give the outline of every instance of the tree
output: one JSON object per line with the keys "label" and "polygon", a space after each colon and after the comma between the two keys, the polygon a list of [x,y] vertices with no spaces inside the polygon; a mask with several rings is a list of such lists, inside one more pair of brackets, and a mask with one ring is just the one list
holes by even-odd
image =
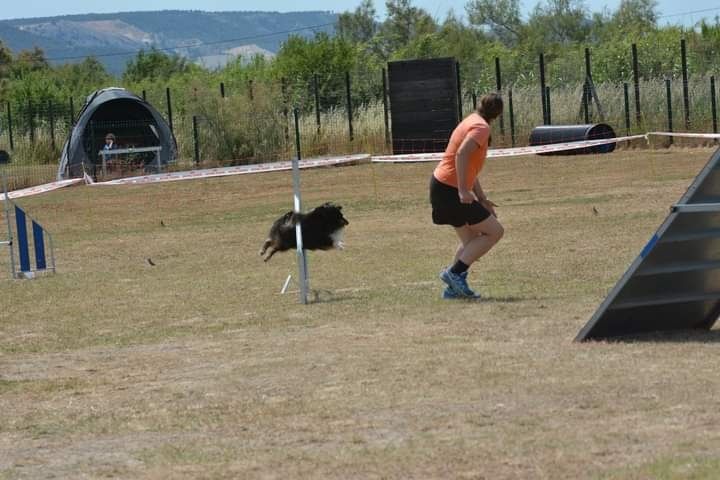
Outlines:
{"label": "tree", "polygon": [[650,30],[655,28],[658,16],[656,9],[658,4],[656,0],[622,0],[617,10],[612,17],[612,21],[619,31],[637,30],[642,31]]}
{"label": "tree", "polygon": [[422,9],[413,7],[410,0],[386,0],[387,18],[382,24],[373,42],[374,52],[383,59],[390,58],[394,52],[409,45],[411,41],[421,36],[436,33],[437,25],[430,15]]}
{"label": "tree", "polygon": [[350,71],[355,66],[357,50],[353,44],[338,36],[331,37],[326,33],[320,32],[312,40],[297,35],[291,36],[282,46],[275,59],[274,66],[277,76],[285,79],[295,87],[293,91],[297,98],[292,98],[293,102],[299,101],[301,96],[307,97],[307,93],[315,74],[318,76],[322,99],[325,106],[337,104],[344,93],[344,87],[345,73]]}
{"label": "tree", "polygon": [[354,43],[366,43],[370,41],[377,31],[376,12],[372,0],[363,0],[353,13],[347,12],[343,13],[338,17],[337,32],[339,36],[348,41]]}
{"label": "tree", "polygon": [[78,63],[63,65],[55,68],[54,76],[59,85],[69,86],[71,90],[64,92],[64,96],[70,96],[77,92],[86,95],[92,91],[105,86],[110,82],[112,77],[110,76],[101,62],[94,57],[89,57]]}
{"label": "tree", "polygon": [[583,42],[588,38],[592,25],[586,9],[581,0],[547,0],[545,5],[538,4],[530,18],[528,24],[535,38],[540,40],[544,44],[551,42],[562,44],[577,43]]}
{"label": "tree", "polygon": [[484,27],[496,38],[507,46],[514,46],[520,41],[524,27],[520,15],[520,7],[519,0],[471,0],[466,5],[466,10],[470,24],[473,25]]}
{"label": "tree", "polygon": [[187,73],[192,70],[192,65],[188,64],[186,59],[177,55],[168,55],[154,48],[147,53],[142,49],[134,59],[128,62],[126,69],[123,75],[123,81],[128,82],[139,82],[146,79],[154,80],[157,79],[167,79],[176,74],[182,74]]}
{"label": "tree", "polygon": [[49,64],[46,58],[43,50],[38,47],[35,47],[31,50],[23,50],[18,53],[12,65],[12,70],[15,77],[20,78],[30,72],[45,70],[49,68]]}

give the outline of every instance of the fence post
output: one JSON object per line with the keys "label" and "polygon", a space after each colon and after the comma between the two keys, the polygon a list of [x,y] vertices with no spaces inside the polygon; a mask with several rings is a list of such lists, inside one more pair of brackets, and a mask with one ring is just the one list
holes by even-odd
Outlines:
{"label": "fence post", "polygon": [[634,42],[631,47],[632,55],[633,77],[634,84],[635,104],[636,121],[636,125],[641,125],[641,116],[640,95],[639,74],[638,59],[637,46]]}
{"label": "fence post", "polygon": [[172,110],[171,95],[170,88],[166,86],[166,95],[167,105],[168,121],[169,127],[171,132],[174,133],[173,121]]}
{"label": "fence post", "polygon": [[[665,80],[666,88],[667,110],[667,120],[668,132],[673,132],[672,113],[671,89],[671,82],[670,78]],[[672,137],[669,136],[670,144],[674,143]]]}
{"label": "fence post", "polygon": [[681,41],[681,61],[682,69],[683,91],[684,117],[685,123],[685,127],[686,131],[689,131],[690,127],[689,95],[687,61],[686,42],[684,38]]}
{"label": "fence post", "polygon": [[547,116],[546,93],[545,89],[546,85],[544,60],[544,55],[541,53],[539,56],[540,83],[540,95],[542,106],[543,124],[548,125]]}
{"label": "fence post", "polygon": [[586,78],[588,79],[592,78],[591,72],[590,51],[590,50],[587,46],[584,50],[585,66],[586,74]]}
{"label": "fence post", "polygon": [[712,120],[713,128],[713,133],[717,133],[717,119],[716,98],[715,77],[711,75],[710,79],[711,99]]}
{"label": "fence post", "polygon": [[[499,95],[502,91],[502,82],[500,61],[500,57],[495,57],[496,84],[496,90]],[[499,118],[500,128],[501,135],[505,136],[504,116],[501,114]],[[473,101],[474,109],[476,109],[476,97],[473,91]]]}
{"label": "fence post", "polygon": [[460,65],[459,61],[456,61],[456,78],[457,86],[458,108],[458,114],[459,116],[458,121],[463,120],[463,107],[462,105],[463,101],[462,97],[461,80]]}
{"label": "fence post", "polygon": [[146,91],[144,88],[142,91],[142,97],[143,101],[147,101]]}
{"label": "fence post", "polygon": [[14,150],[13,128],[12,121],[11,105],[9,101],[7,101],[6,104],[7,108],[8,126],[9,142],[10,150]]}
{"label": "fence post", "polygon": [[225,98],[225,86],[224,82],[220,82],[220,90],[221,98]]}
{"label": "fence post", "polygon": [[27,114],[28,118],[28,123],[30,131],[30,139],[31,143],[34,143],[35,139],[34,113],[33,109],[32,102],[29,98],[28,100],[28,110]]}
{"label": "fence post", "polygon": [[345,76],[346,83],[347,112],[348,118],[349,137],[350,141],[354,140],[353,124],[352,119],[353,114],[352,111],[351,90],[350,77],[350,73],[348,71]]}
{"label": "fence post", "polygon": [[626,135],[630,136],[630,122],[629,99],[629,86],[627,82],[623,82],[624,104],[625,123],[626,129]]}
{"label": "fence post", "polygon": [[75,118],[75,114],[73,98],[71,96],[69,99],[69,105],[70,111],[69,109],[70,117],[69,124],[71,128],[74,127]]}
{"label": "fence post", "polygon": [[515,130],[515,125],[514,114],[513,103],[512,86],[508,92],[509,114],[511,134],[511,146],[515,148],[515,142],[516,137]]}
{"label": "fence post", "polygon": [[286,80],[283,76],[281,79],[281,90],[283,106],[283,115],[285,119],[285,137],[286,141],[289,141],[289,113],[288,108],[287,89]]}
{"label": "fence post", "polygon": [[[471,94],[472,98],[473,110],[477,110],[477,95],[475,91],[474,90]],[[502,116],[501,117],[502,119]]]}
{"label": "fence post", "polygon": [[315,100],[316,123],[317,127],[317,134],[320,135],[321,129],[321,121],[320,106],[319,89],[318,78],[317,74],[313,74],[313,88]]}
{"label": "fence post", "polygon": [[51,146],[54,151],[56,149],[55,126],[54,110],[53,103],[50,98],[48,101],[49,118],[50,124]]}
{"label": "fence post", "polygon": [[253,83],[253,79],[249,79],[248,84],[248,92],[250,101],[254,101]]}
{"label": "fence post", "polygon": [[583,84],[582,104],[584,116],[584,120],[585,124],[590,124],[589,105],[589,91],[590,87],[586,78]]}
{"label": "fence post", "polygon": [[551,109],[550,87],[546,86],[545,90],[545,94],[547,111],[547,125],[552,125],[551,110]]}
{"label": "fence post", "polygon": [[193,115],[192,120],[193,131],[194,149],[194,161],[197,166],[200,162],[200,155],[199,136],[197,120],[197,116]]}
{"label": "fence post", "polygon": [[382,68],[382,95],[384,115],[385,141],[386,145],[390,145],[389,113],[388,103],[387,80],[386,72],[385,68]]}

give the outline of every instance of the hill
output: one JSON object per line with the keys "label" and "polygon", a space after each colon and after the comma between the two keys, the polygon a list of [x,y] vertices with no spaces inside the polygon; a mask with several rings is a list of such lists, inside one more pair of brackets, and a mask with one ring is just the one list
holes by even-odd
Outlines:
{"label": "hill", "polygon": [[332,31],[337,15],[330,12],[315,11],[282,13],[276,12],[215,12],[166,10],[162,11],[76,15],[0,21],[0,39],[14,52],[40,46],[53,63],[75,62],[91,55],[98,57],[113,74],[121,73],[126,63],[141,49],[157,48],[181,55],[205,65],[218,66],[240,54],[249,52],[270,55],[278,50],[289,34],[312,35],[317,31]]}

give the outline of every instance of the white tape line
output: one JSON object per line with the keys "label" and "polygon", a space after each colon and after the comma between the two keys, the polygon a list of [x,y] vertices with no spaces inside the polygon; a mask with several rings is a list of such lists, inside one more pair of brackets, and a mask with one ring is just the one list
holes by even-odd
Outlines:
{"label": "white tape line", "polygon": [[[168,173],[126,178],[103,182],[96,182],[92,186],[139,184],[147,184],[194,179],[246,174],[285,171],[292,169],[292,161],[248,165]],[[359,154],[336,157],[301,160],[299,165],[301,169],[370,163],[371,157],[367,154]]]}
{"label": "white tape line", "polygon": [[[10,199],[20,198],[40,194],[77,184],[83,183],[84,179],[80,178],[72,179],[59,181],[28,188],[9,192],[8,195]],[[4,194],[0,193],[0,199],[4,200]]]}
{"label": "white tape line", "polygon": [[[262,164],[246,165],[241,166],[152,175],[115,180],[107,182],[96,183],[89,177],[64,180],[10,192],[9,199],[20,198],[40,194],[84,182],[91,185],[143,184],[211,177],[290,170],[292,166],[291,161]],[[597,140],[503,149],[489,149],[487,158],[516,156],[570,150],[592,146],[633,140],[655,136],[661,136],[712,139],[720,139],[720,134],[672,132],[650,132],[646,134]],[[421,153],[416,154],[373,156],[363,154],[300,161],[300,168],[310,168],[360,164],[371,162],[378,163],[436,162],[442,159],[444,153]],[[4,195],[0,193],[0,199],[4,199]]]}
{"label": "white tape line", "polygon": [[[606,139],[590,140],[543,145],[500,149],[492,149],[488,150],[487,158],[509,157],[513,156],[530,155],[553,152],[574,150],[576,149],[628,141],[647,138],[645,135],[636,135],[632,136],[620,137]],[[445,153],[439,152],[437,153],[427,153],[398,155],[376,156],[372,157],[372,162],[377,163],[423,162],[440,161]]]}
{"label": "white tape line", "polygon": [[700,133],[678,132],[650,132],[646,135],[678,137],[691,138],[716,139],[720,139],[720,134]]}

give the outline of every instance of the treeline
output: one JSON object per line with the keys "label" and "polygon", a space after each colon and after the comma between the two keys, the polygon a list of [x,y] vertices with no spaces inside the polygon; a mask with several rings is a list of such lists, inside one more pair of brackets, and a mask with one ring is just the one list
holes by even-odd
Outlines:
{"label": "treeline", "polygon": [[580,0],[542,0],[525,19],[521,16],[519,0],[469,0],[466,5],[466,21],[450,10],[441,22],[408,0],[386,0],[386,18],[379,19],[372,0],[362,0],[355,10],[339,15],[334,35],[319,33],[312,38],[289,36],[273,60],[257,57],[248,62],[239,59],[216,71],[209,71],[178,56],[155,50],[141,51],[128,62],[121,78],[111,76],[97,59],[90,57],[78,63],[52,66],[41,49],[12,53],[0,42],[0,101],[15,104],[66,104],[68,98],[82,98],[95,89],[112,85],[125,87],[137,92],[171,88],[178,102],[184,103],[187,97],[223,84],[230,91],[252,92],[253,85],[286,84],[285,95],[301,95],[303,89],[317,88],[326,106],[333,106],[343,97],[347,72],[353,77],[353,94],[359,102],[379,96],[380,71],[388,61],[413,58],[454,57],[460,62],[464,90],[482,91],[495,88],[495,59],[500,59],[504,85],[527,86],[537,83],[539,53],[544,54],[548,85],[552,87],[584,82],[585,47],[592,51],[592,70],[595,83],[630,81],[632,76],[631,44],[637,44],[641,76],[645,78],[679,77],[681,72],[680,39],[686,39],[688,68],[692,75],[718,72],[720,65],[720,20],[703,21],[691,27],[660,26],[656,1],[652,0],[623,0],[615,11],[589,12]]}

